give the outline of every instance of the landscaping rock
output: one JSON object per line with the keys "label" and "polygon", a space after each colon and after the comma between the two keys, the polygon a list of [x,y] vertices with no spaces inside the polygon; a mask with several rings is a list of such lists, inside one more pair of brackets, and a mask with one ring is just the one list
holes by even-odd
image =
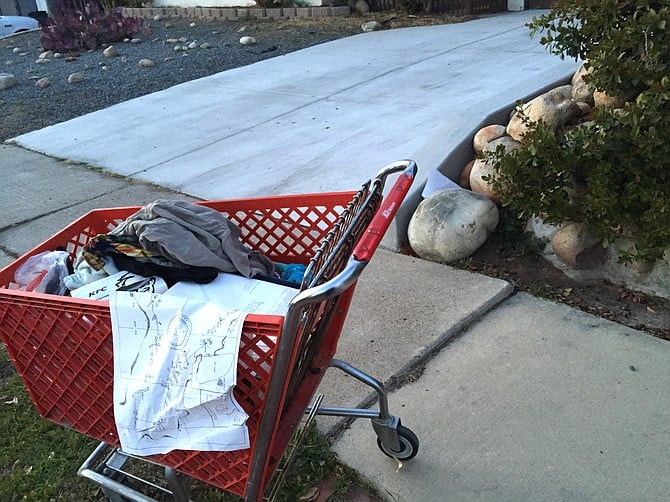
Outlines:
{"label": "landscaping rock", "polygon": [[489,125],[482,128],[474,135],[473,142],[473,147],[476,154],[480,154],[490,142],[503,136],[506,134],[506,127],[502,125]]}
{"label": "landscaping rock", "polygon": [[378,31],[378,30],[382,29],[382,24],[377,21],[370,21],[361,24],[361,28],[363,32],[367,32]]}
{"label": "landscaping rock", "polygon": [[489,142],[484,148],[483,152],[495,152],[499,146],[503,146],[505,151],[510,151],[518,149],[522,147],[522,144],[518,141],[509,136],[503,136]]}
{"label": "landscaping rock", "polygon": [[639,262],[627,263],[620,261],[621,256],[634,250],[632,241],[625,239],[618,239],[612,243],[609,248],[597,251],[605,257],[599,257],[597,264],[591,268],[577,268],[567,263],[552,250],[550,244],[549,249],[544,256],[553,266],[560,270],[573,281],[582,284],[600,283],[604,281],[652,296],[657,296],[661,298],[670,299],[670,250],[666,251],[664,258],[652,263]]}
{"label": "landscaping rock", "polygon": [[256,39],[254,37],[248,36],[244,36],[240,38],[240,44],[243,45],[247,46],[248,45],[252,45],[256,43]]}
{"label": "landscaping rock", "polygon": [[149,59],[140,59],[139,63],[140,68],[151,68],[155,66],[155,64],[153,60]]}
{"label": "landscaping rock", "polygon": [[604,91],[597,90],[593,92],[594,103],[596,107],[603,107],[620,108],[624,106],[625,102],[623,98],[615,96],[611,96],[607,95]]}
{"label": "landscaping rock", "polygon": [[51,80],[50,82],[49,78],[43,77],[45,78],[41,78],[35,82],[35,86],[43,89],[50,86],[51,84]]}
{"label": "landscaping rock", "polygon": [[[493,187],[492,183],[482,178],[492,176],[495,174],[494,164],[488,162],[484,159],[476,159],[471,170],[469,180],[471,190],[483,195],[496,202],[500,201],[500,195]],[[492,152],[496,150],[501,144],[506,151],[511,151],[522,147],[521,143],[513,139],[509,136],[503,136],[488,143],[484,149],[485,152]]]}
{"label": "landscaping rock", "polygon": [[582,64],[572,77],[571,84],[572,85],[571,96],[572,100],[579,103],[582,102],[590,105],[594,105],[594,99],[593,92],[585,81],[583,77],[589,74],[589,70],[587,70],[584,63]]}
{"label": "landscaping rock", "polygon": [[[527,117],[532,122],[537,122],[542,121],[550,128],[554,130],[580,116],[580,109],[572,99],[572,85],[565,85],[553,89],[533,99],[521,107]],[[507,126],[507,133],[513,138],[520,141],[529,128],[522,120],[518,113],[515,112]]]}
{"label": "landscaping rock", "polygon": [[411,247],[421,258],[442,263],[449,263],[469,256],[479,248],[496,228],[499,218],[497,206],[488,198],[467,190],[453,189],[434,192],[421,202],[414,213],[408,225],[408,238]]}
{"label": "landscaping rock", "polygon": [[583,116],[588,116],[593,108],[590,104],[582,101],[576,103],[580,110],[580,114]]}
{"label": "landscaping rock", "polygon": [[359,13],[361,14],[365,14],[369,12],[370,11],[370,7],[367,1],[365,0],[356,0],[354,4],[354,10]]}
{"label": "landscaping rock", "polygon": [[462,188],[470,190],[471,189],[470,182],[470,176],[475,160],[471,160],[473,161],[468,162],[461,172],[459,179],[459,184]]}
{"label": "landscaping rock", "polygon": [[482,178],[495,175],[494,165],[483,159],[476,159],[473,164],[470,174],[469,182],[471,190],[484,196],[495,202],[500,201],[500,195],[494,190],[492,184]]}
{"label": "landscaping rock", "polygon": [[557,231],[551,239],[551,243],[553,250],[556,255],[562,262],[571,267],[577,269],[590,269],[604,264],[607,260],[606,251],[596,240],[585,231],[583,223],[570,223]]}
{"label": "landscaping rock", "polygon": [[609,278],[617,283],[626,284],[629,288],[665,298],[670,298],[670,249],[666,250],[663,257],[655,262],[644,262],[638,261],[630,263],[622,263],[619,258],[625,253],[635,252],[635,245],[631,240],[623,238],[613,242],[609,250],[610,260],[606,268]]}
{"label": "landscaping rock", "polygon": [[18,83],[18,81],[15,75],[7,73],[0,73],[0,90],[8,89],[8,88],[12,87]]}
{"label": "landscaping rock", "polygon": [[103,50],[103,55],[106,57],[110,58],[117,57],[118,55],[118,50],[112,45],[110,45]]}
{"label": "landscaping rock", "polygon": [[69,84],[76,84],[82,82],[84,79],[83,73],[76,72],[69,75],[67,80]]}
{"label": "landscaping rock", "polygon": [[561,227],[561,225],[554,225],[545,223],[543,219],[538,217],[527,219],[525,230],[534,234],[536,238],[541,239],[546,243],[543,253],[548,254],[553,253],[553,250],[551,246],[551,240],[556,233]]}

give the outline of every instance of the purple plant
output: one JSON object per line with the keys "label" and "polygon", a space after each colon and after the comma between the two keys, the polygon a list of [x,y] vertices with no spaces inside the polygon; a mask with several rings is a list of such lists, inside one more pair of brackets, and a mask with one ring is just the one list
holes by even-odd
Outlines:
{"label": "purple plant", "polygon": [[79,8],[74,7],[63,0],[55,0],[55,14],[47,19],[41,29],[42,33],[41,40],[42,45],[45,49],[63,52],[71,51],[94,50],[102,45],[119,41],[130,36],[138,31],[143,23],[143,18],[123,18],[120,9],[114,9],[109,12],[105,12],[98,2],[80,4]]}

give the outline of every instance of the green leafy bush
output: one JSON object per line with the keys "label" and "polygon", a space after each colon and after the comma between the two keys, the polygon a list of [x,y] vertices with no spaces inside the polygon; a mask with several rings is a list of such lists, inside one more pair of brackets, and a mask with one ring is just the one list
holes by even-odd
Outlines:
{"label": "green leafy bush", "polygon": [[584,59],[594,70],[589,79],[593,88],[604,90],[607,94],[632,99],[640,93],[653,87],[662,76],[670,74],[670,17],[668,0],[655,1],[639,0],[562,0],[546,15],[534,19],[529,25],[532,34],[544,33],[539,42],[557,56]]}
{"label": "green leafy bush", "polygon": [[492,184],[502,193],[502,201],[525,216],[541,216],[549,223],[559,223],[567,220],[584,222],[589,232],[607,246],[621,236],[633,239],[636,248],[623,258],[650,261],[658,260],[670,246],[670,79],[670,36],[665,28],[670,24],[670,1],[567,0],[530,24],[531,32],[544,32],[540,42],[556,54],[585,60],[591,69],[587,82],[591,88],[605,91],[608,95],[624,97],[627,101],[623,109],[596,108],[585,123],[553,132],[542,123],[533,123],[523,138],[523,148],[510,152],[499,150],[488,155],[497,168]]}

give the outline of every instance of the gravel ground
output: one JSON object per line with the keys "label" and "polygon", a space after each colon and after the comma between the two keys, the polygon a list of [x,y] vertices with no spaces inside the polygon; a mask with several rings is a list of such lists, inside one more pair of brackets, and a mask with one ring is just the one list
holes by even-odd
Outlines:
{"label": "gravel ground", "polygon": [[[120,55],[112,58],[105,57],[101,49],[80,54],[74,61],[66,62],[65,58],[51,59],[45,64],[36,63],[42,50],[39,31],[24,33],[0,40],[0,73],[12,73],[18,80],[18,85],[0,91],[0,141],[143,95],[164,89],[180,83],[281,55],[317,44],[360,33],[361,17],[302,19],[257,22],[213,22],[189,19],[156,21],[146,20],[138,36],[140,43],[119,42],[114,45]],[[76,72],[82,73],[84,80],[77,84],[68,84],[68,76]],[[258,43],[246,47],[240,44],[241,36],[253,36]],[[139,61],[145,58],[153,60],[156,66],[149,68],[140,68]],[[40,88],[35,85],[37,80],[44,77],[51,81],[48,87]],[[194,42],[195,47],[186,51],[175,51],[175,45],[186,46]],[[199,48],[203,44],[208,44],[210,48]],[[175,44],[174,39],[183,40]]]}

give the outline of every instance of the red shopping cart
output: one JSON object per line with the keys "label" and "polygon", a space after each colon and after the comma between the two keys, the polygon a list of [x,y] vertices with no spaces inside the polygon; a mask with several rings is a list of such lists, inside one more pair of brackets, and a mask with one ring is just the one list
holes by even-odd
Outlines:
{"label": "red shopping cart", "polygon": [[[302,263],[308,267],[302,283],[285,316],[248,314],[244,322],[238,360],[238,376],[234,396],[249,415],[247,422],[251,447],[245,450],[218,452],[175,450],[167,454],[150,456],[148,460],[165,467],[168,490],[176,501],[188,499],[176,480],[177,471],[254,502],[262,499],[305,413],[371,419],[379,448],[388,456],[404,461],[415,456],[420,445],[416,436],[389,412],[386,390],[379,381],[334,356],[357,280],[374,253],[413,182],[416,172],[416,163],[406,160],[388,165],[357,191],[201,202],[225,215],[241,229],[243,242],[278,262]],[[115,475],[127,458],[121,450],[113,412],[113,358],[110,313],[107,302],[27,292],[16,289],[13,272],[30,256],[63,246],[74,258],[91,237],[111,230],[140,208],[134,207],[93,210],[0,271],[0,336],[38,412],[47,419],[102,442],[79,470],[79,474],[100,484],[111,500],[153,500],[123,482],[123,476]],[[374,389],[379,397],[378,409],[338,408],[309,403],[329,366],[338,368]],[[388,176],[399,173],[398,178],[385,196],[383,191]]]}

